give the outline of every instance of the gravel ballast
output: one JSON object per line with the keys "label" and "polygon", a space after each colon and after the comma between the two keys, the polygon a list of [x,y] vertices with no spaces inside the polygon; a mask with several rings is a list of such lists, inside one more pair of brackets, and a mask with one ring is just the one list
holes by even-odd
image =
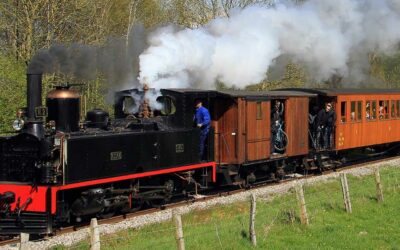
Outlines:
{"label": "gravel ballast", "polygon": [[[205,201],[200,201],[181,207],[172,209],[168,209],[152,213],[131,218],[115,224],[107,224],[99,225],[100,234],[110,234],[130,228],[139,228],[151,224],[167,221],[171,219],[173,210],[179,213],[184,214],[188,213],[194,210],[202,210],[211,208],[220,205],[225,205],[248,200],[250,194],[254,193],[257,197],[264,198],[274,196],[278,196],[287,193],[293,186],[294,182],[285,182],[285,183],[253,189],[228,196],[220,197]],[[356,176],[361,176],[373,174],[373,168],[380,167],[400,167],[400,159],[395,159],[384,162],[376,163],[360,167],[331,173],[324,175],[300,179],[296,182],[311,185],[322,182],[329,181],[338,177],[340,173],[347,173]],[[29,242],[28,245],[29,249],[47,249],[57,245],[71,246],[81,241],[89,238],[89,229],[83,229],[78,231],[57,236],[36,242]],[[12,245],[2,246],[0,249],[19,249],[19,244],[14,244]]]}

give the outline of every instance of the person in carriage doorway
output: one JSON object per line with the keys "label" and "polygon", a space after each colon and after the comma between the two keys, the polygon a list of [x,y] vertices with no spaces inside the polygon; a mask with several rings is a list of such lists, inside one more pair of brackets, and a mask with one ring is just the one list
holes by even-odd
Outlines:
{"label": "person in carriage doorway", "polygon": [[200,145],[199,156],[200,160],[205,160],[204,150],[209,132],[211,119],[209,111],[204,106],[203,108],[202,102],[200,99],[196,99],[198,100],[195,100],[195,106],[196,110],[195,115],[195,122],[197,127],[201,129],[200,136]]}
{"label": "person in carriage doorway", "polygon": [[332,108],[332,104],[328,102],[328,103],[325,104],[325,109],[320,110],[317,117],[317,148],[320,149],[332,149],[333,145],[333,139],[334,129],[336,121],[336,114],[334,110]]}
{"label": "person in carriage doorway", "polygon": [[284,153],[282,152],[277,152],[276,145],[280,149],[279,144],[283,143],[279,141],[277,135],[280,128],[283,129],[283,123],[284,105],[280,100],[276,100],[274,104],[274,106],[271,113],[271,133],[272,137],[271,144],[271,154],[275,155],[279,153]]}

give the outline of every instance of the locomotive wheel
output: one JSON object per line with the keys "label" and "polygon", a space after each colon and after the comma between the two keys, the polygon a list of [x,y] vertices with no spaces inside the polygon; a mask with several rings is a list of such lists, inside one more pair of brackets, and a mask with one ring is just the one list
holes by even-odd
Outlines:
{"label": "locomotive wheel", "polygon": [[100,214],[97,216],[101,219],[107,219],[113,217],[115,214],[115,212],[108,212],[110,213]]}
{"label": "locomotive wheel", "polygon": [[141,210],[141,209],[143,206],[143,199],[139,198],[134,198],[132,199],[131,208],[130,207],[129,212],[135,212]]}
{"label": "locomotive wheel", "polygon": [[149,205],[154,208],[161,208],[170,200],[167,198],[161,198],[157,199],[150,199],[148,202]]}
{"label": "locomotive wheel", "polygon": [[170,200],[166,197],[162,197],[156,194],[154,194],[152,198],[151,196],[146,202],[148,205],[149,206],[155,208],[161,208]]}

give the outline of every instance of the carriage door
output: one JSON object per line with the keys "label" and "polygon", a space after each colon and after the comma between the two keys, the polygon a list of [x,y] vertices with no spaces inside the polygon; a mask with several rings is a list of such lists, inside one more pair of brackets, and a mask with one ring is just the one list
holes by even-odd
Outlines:
{"label": "carriage door", "polygon": [[249,99],[246,103],[246,161],[253,161],[265,159],[269,158],[270,150],[270,118],[270,101],[265,100],[261,101],[249,101]]}

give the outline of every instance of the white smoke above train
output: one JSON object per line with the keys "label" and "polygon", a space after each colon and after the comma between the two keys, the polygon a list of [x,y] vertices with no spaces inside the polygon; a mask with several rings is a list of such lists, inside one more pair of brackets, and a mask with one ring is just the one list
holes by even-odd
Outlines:
{"label": "white smoke above train", "polygon": [[279,58],[288,57],[293,61],[302,65],[315,80],[319,81],[328,79],[334,75],[339,75],[352,82],[360,82],[367,79],[369,66],[368,54],[372,52],[392,55],[398,48],[400,37],[400,0],[309,0],[300,5],[295,5],[288,2],[279,2],[270,7],[256,5],[234,10],[228,16],[215,19],[203,26],[195,29],[181,29],[171,26],[161,28],[152,33],[148,39],[148,48],[139,56],[140,68],[139,80],[143,83],[147,82],[154,88],[164,88],[173,87],[177,88],[188,87],[214,88],[216,82],[222,82],[229,86],[242,87],[262,81],[267,77],[268,70],[281,67]]}

